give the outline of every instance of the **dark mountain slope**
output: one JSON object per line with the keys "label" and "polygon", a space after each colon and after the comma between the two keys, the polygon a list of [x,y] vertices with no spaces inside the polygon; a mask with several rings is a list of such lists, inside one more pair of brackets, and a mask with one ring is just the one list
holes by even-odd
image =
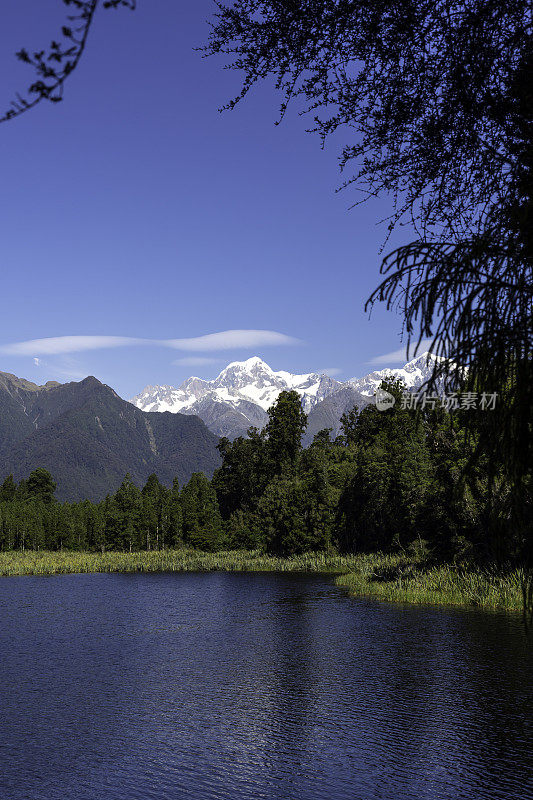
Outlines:
{"label": "dark mountain slope", "polygon": [[199,418],[177,414],[145,413],[123,400],[109,387],[90,377],[78,383],[38,387],[0,372],[0,475],[13,474],[20,479],[39,466],[47,467],[57,481],[59,499],[98,499],[117,488],[127,471],[136,483],[142,484],[151,472],[156,472],[162,482],[169,484],[175,476],[183,483],[196,471],[202,471],[210,476],[220,461],[216,445],[218,440]]}
{"label": "dark mountain slope", "polygon": [[341,432],[340,420],[342,415],[356,406],[360,409],[373,402],[373,398],[361,394],[355,389],[348,385],[344,385],[341,389],[330,395],[312,408],[308,416],[308,423],[304,439],[304,445],[309,444],[320,430],[331,427],[333,438]]}
{"label": "dark mountain slope", "polygon": [[195,412],[206,424],[210,430],[219,436],[225,436],[232,440],[239,436],[246,437],[248,429],[252,426],[262,429],[268,420],[268,415],[261,407],[254,403],[243,400],[239,401],[239,408],[233,408],[227,404],[208,397],[200,399],[195,405]]}
{"label": "dark mountain slope", "polygon": [[14,374],[0,372],[0,450],[22,439],[35,429],[32,418],[31,408],[38,394],[44,395],[49,389],[59,385],[52,382],[43,386],[39,386],[29,381],[17,378]]}

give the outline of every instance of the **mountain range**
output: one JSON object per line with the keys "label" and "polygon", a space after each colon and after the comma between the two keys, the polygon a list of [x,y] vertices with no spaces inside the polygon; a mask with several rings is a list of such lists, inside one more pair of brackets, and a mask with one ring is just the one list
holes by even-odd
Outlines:
{"label": "mountain range", "polygon": [[355,405],[362,407],[370,403],[382,380],[388,378],[400,378],[409,390],[416,391],[427,381],[433,369],[435,357],[426,352],[397,369],[387,368],[372,372],[361,378],[353,378],[342,383],[323,373],[292,374],[286,371],[275,371],[258,356],[239,362],[232,362],[213,380],[204,380],[198,377],[189,378],[177,388],[170,386],[148,386],[130,401],[138,408],[148,412],[167,412],[199,416],[214,434],[232,439],[245,435],[250,426],[263,427],[268,419],[267,412],[282,390],[296,390],[302,398],[302,405],[308,416],[306,443],[322,428],[331,427],[335,436],[339,432],[341,415]]}
{"label": "mountain range", "polygon": [[113,389],[92,377],[64,384],[51,381],[41,386],[8,373],[0,372],[0,481],[11,472],[18,481],[38,467],[46,467],[58,483],[57,498],[64,500],[99,499],[116,490],[128,471],[137,485],[142,486],[149,474],[155,472],[164,484],[170,485],[175,476],[184,484],[193,472],[203,472],[210,477],[221,461],[216,447],[219,436],[235,437],[246,434],[250,426],[263,427],[268,419],[268,411],[282,390],[294,389],[300,394],[308,419],[304,444],[308,444],[319,430],[332,427],[334,436],[339,432],[341,415],[355,406],[362,407],[373,401],[375,390],[384,378],[400,377],[409,389],[416,391],[431,374],[433,357],[425,354],[398,369],[384,369],[343,383],[321,373],[296,374],[273,370],[258,357],[230,364],[212,381],[191,377],[178,388],[167,386],[148,387],[130,402],[121,399]]}
{"label": "mountain range", "polygon": [[50,471],[58,485],[56,495],[63,500],[100,499],[117,488],[128,471],[140,487],[151,472],[156,472],[163,483],[170,485],[175,475],[183,485],[193,472],[202,471],[210,476],[221,461],[216,447],[218,440],[199,417],[167,413],[146,413],[120,398],[113,389],[92,377],[76,382],[61,384],[52,381],[41,386],[0,371],[0,480],[12,472],[17,480],[27,477],[34,468],[44,467]]}

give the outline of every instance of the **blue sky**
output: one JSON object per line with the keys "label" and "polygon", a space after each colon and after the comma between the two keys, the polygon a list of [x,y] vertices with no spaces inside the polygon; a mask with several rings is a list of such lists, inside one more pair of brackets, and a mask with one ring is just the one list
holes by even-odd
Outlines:
{"label": "blue sky", "polygon": [[[0,127],[2,175],[2,312],[0,330],[0,368],[43,384],[47,380],[77,380],[91,373],[128,398],[150,383],[178,384],[192,373],[211,379],[228,361],[260,355],[274,368],[300,372],[327,369],[342,379],[367,373],[377,364],[396,363],[404,358],[382,357],[400,348],[401,317],[378,308],[369,321],[363,302],[377,282],[385,228],[376,224],[391,208],[387,198],[349,210],[357,195],[334,190],[340,182],[337,161],[339,140],[322,151],[316,138],[305,133],[306,122],[293,111],[281,126],[274,126],[279,100],[270,86],[259,87],[237,110],[220,114],[217,109],[239,89],[239,77],[213,58],[203,59],[193,48],[205,41],[214,4],[209,0],[182,3],[169,0],[140,1],[136,12],[99,10],[82,63],[67,84],[64,103],[44,105]],[[15,61],[14,50],[43,48],[56,35],[65,13],[61,0],[7,0],[0,33],[0,101],[6,108],[15,90],[24,89],[32,78],[31,69]],[[229,330],[243,333],[211,337]]]}

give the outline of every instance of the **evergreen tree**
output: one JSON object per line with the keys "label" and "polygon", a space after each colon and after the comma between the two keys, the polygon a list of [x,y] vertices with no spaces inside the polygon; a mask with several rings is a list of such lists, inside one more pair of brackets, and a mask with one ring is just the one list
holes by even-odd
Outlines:
{"label": "evergreen tree", "polygon": [[75,535],[75,528],[72,507],[67,503],[59,505],[58,510],[56,526],[57,536],[59,540],[59,550],[65,549],[72,550],[78,549]]}
{"label": "evergreen tree", "polygon": [[237,509],[231,516],[226,524],[226,530],[228,549],[236,549],[253,550],[264,547],[264,539],[263,530],[260,524],[257,514],[248,510]]}
{"label": "evergreen tree", "polygon": [[146,533],[146,545],[147,549],[155,548],[160,550],[160,546],[164,541],[164,488],[159,481],[156,474],[151,474],[142,490],[142,511],[141,513],[142,525]]}
{"label": "evergreen tree", "polygon": [[54,500],[54,494],[57,487],[50,473],[45,468],[38,468],[31,472],[25,486],[25,492],[28,499],[39,501],[50,505]]}
{"label": "evergreen tree", "polygon": [[267,552],[280,556],[289,556],[316,549],[323,549],[325,542],[310,524],[309,516],[308,499],[304,487],[298,478],[285,475],[281,475],[274,478],[268,486],[258,505],[258,511],[259,523],[264,533]]}
{"label": "evergreen tree", "polygon": [[178,479],[174,478],[171,491],[168,497],[168,531],[169,545],[173,547],[179,547],[183,541],[183,517],[180,499],[180,492]]}
{"label": "evergreen tree", "polygon": [[279,474],[285,470],[294,470],[298,456],[301,450],[301,441],[307,425],[307,418],[302,408],[300,395],[295,391],[282,391],[273,405],[268,411],[269,419],[265,429],[267,455],[273,475]]}
{"label": "evergreen tree", "polygon": [[140,548],[141,544],[139,535],[140,529],[139,521],[141,514],[141,494],[137,486],[136,487],[128,473],[114,496],[115,516],[114,520],[118,549],[126,549],[130,551],[135,548]]}
{"label": "evergreen tree", "polygon": [[10,502],[14,501],[17,492],[17,488],[11,473],[10,475],[6,477],[2,484],[0,488],[0,502]]}
{"label": "evergreen tree", "polygon": [[375,550],[389,547],[394,543],[401,545],[414,538],[419,511],[426,498],[431,485],[432,468],[423,421],[415,412],[401,409],[402,386],[396,382],[384,382],[381,387],[394,396],[397,404],[382,413],[374,406],[365,407],[344,435],[349,447],[353,448],[354,468],[351,479],[346,483],[338,504],[338,543],[344,551]]}
{"label": "evergreen tree", "polygon": [[223,542],[223,527],[217,501],[216,493],[203,473],[193,473],[188,483],[181,492],[180,499],[183,516],[183,536],[184,542],[194,548],[209,551],[216,551],[222,548]]}
{"label": "evergreen tree", "polygon": [[238,437],[232,443],[226,438],[222,438],[218,446],[223,458],[223,463],[213,476],[212,484],[216,492],[221,514],[226,521],[238,510],[248,508],[256,504],[264,489],[269,479],[264,435],[259,433],[256,428],[250,428],[249,433],[249,438]]}

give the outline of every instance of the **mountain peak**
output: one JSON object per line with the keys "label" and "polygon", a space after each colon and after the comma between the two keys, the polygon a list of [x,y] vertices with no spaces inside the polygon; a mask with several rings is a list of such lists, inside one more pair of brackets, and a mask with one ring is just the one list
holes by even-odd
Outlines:
{"label": "mountain peak", "polygon": [[348,383],[355,388],[364,396],[373,396],[381,381],[385,379],[400,379],[410,391],[419,390],[430,377],[436,362],[444,360],[427,351],[412,359],[400,368],[384,368],[370,373],[362,378],[352,378]]}
{"label": "mountain peak", "polygon": [[274,372],[269,365],[258,356],[255,356],[243,361],[238,361],[230,362],[221,372],[218,377],[219,378],[223,375],[233,372],[241,372],[250,373],[260,371],[268,372],[269,374]]}
{"label": "mountain peak", "polygon": [[222,435],[228,435],[227,420],[218,429],[212,419],[220,417],[221,406],[231,415],[240,433],[245,433],[250,424],[261,427],[267,421],[266,413],[282,391],[295,390],[301,395],[303,408],[307,412],[317,403],[341,385],[328,376],[314,373],[298,375],[283,371],[276,372],[258,355],[245,360],[230,362],[214,380],[208,381],[190,377],[177,388],[167,387],[148,387],[130,401],[144,411],[168,411],[198,415],[211,424],[211,430]]}
{"label": "mountain peak", "polygon": [[343,403],[351,403],[356,393],[357,404],[361,406],[361,395],[369,401],[384,378],[400,378],[409,390],[415,390],[424,384],[431,374],[436,357],[427,351],[413,359],[400,369],[384,369],[373,372],[363,378],[340,382],[324,374],[317,373],[295,374],[285,371],[275,371],[258,356],[229,363],[213,381],[190,377],[177,388],[166,386],[148,387],[130,402],[145,411],[168,411],[200,416],[214,433],[230,437],[245,435],[250,426],[262,427],[267,422],[267,412],[282,391],[291,390],[297,391],[301,398],[303,410],[308,414],[325,400],[344,390]]}
{"label": "mountain peak", "polygon": [[253,356],[245,360],[232,362],[229,364],[227,368],[234,366],[245,368],[247,369],[252,368],[255,366],[261,366],[265,367],[270,370],[271,369],[261,358],[257,356]]}
{"label": "mountain peak", "polygon": [[23,378],[20,378],[12,373],[0,372],[0,383],[11,386],[16,389],[21,389],[27,391],[32,391],[39,392],[48,389],[62,385],[54,381],[49,381],[44,385],[39,385],[33,382]]}
{"label": "mountain peak", "polygon": [[425,367],[431,365],[436,362],[444,360],[442,357],[435,355],[429,351],[426,351],[416,356],[404,365],[403,369],[407,370],[411,367]]}
{"label": "mountain peak", "polygon": [[[95,376],[89,375],[81,381],[79,383],[83,386],[87,386],[104,385]],[[79,382],[74,382],[77,383]]]}

